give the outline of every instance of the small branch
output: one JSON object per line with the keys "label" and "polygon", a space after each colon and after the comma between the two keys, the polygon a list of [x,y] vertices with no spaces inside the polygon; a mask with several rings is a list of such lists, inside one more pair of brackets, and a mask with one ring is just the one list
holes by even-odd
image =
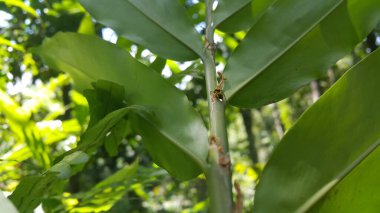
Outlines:
{"label": "small branch", "polygon": [[270,106],[272,106],[272,110],[273,110],[272,114],[274,121],[274,126],[276,131],[279,138],[280,140],[283,137],[284,133],[284,127],[281,121],[280,117],[280,113],[278,107],[276,103],[274,103]]}
{"label": "small branch", "polygon": [[240,187],[240,185],[235,179],[234,183],[234,187],[236,192],[236,201],[234,206],[234,210],[233,213],[242,213],[243,211],[243,205],[244,197]]}
{"label": "small branch", "polygon": [[252,123],[253,119],[252,117],[251,110],[247,109],[241,109],[240,112],[243,119],[243,121],[249,145],[249,155],[252,161],[253,165],[254,165],[259,162],[258,158],[258,155],[255,143],[255,140],[254,135],[252,131]]}
{"label": "small branch", "polygon": [[320,88],[318,82],[315,80],[310,83],[311,93],[312,102],[315,103],[319,98],[321,94],[320,92]]}

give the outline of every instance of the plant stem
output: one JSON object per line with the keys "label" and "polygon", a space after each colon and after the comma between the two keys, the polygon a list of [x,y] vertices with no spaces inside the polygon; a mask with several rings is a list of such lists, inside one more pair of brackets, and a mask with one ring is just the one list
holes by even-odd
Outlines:
{"label": "plant stem", "polygon": [[210,143],[209,160],[208,158],[209,165],[205,174],[207,179],[210,202],[210,206],[211,212],[222,213],[229,213],[233,211],[232,192],[230,165],[230,159],[228,153],[228,144],[225,120],[225,100],[215,97],[214,91],[218,84],[216,74],[215,60],[214,29],[212,19],[212,9],[214,0],[206,0],[206,32],[205,53],[202,60],[205,67],[206,85],[208,93],[208,100],[210,116]]}

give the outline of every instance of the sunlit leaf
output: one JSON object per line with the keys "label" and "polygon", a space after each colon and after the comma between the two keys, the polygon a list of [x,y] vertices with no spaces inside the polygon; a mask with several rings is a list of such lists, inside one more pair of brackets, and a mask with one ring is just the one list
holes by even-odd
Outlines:
{"label": "sunlit leaf", "polygon": [[13,42],[2,37],[0,37],[0,45],[6,45],[15,49],[16,50],[23,52],[25,52],[25,50],[23,46],[21,45],[19,45]]}
{"label": "sunlit leaf", "polygon": [[37,13],[34,8],[31,7],[24,3],[24,1],[20,0],[0,0],[0,2],[4,2],[6,5],[11,6],[19,7],[21,9],[30,14],[36,18],[38,18],[39,17]]}

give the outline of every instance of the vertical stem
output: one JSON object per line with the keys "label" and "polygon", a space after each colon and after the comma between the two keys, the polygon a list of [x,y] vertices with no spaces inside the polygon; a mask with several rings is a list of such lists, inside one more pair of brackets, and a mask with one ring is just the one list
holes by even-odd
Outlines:
{"label": "vertical stem", "polygon": [[225,100],[220,100],[214,97],[212,92],[214,91],[218,84],[216,74],[215,61],[214,28],[212,20],[212,9],[214,0],[206,0],[206,32],[205,53],[202,59],[205,68],[206,86],[208,91],[208,100],[210,116],[210,146],[208,163],[209,163],[208,169],[205,173],[207,180],[208,188],[208,192],[210,200],[210,206],[211,212],[220,213],[229,213],[233,211],[232,192],[230,165],[230,160],[228,152],[228,144],[225,120]]}

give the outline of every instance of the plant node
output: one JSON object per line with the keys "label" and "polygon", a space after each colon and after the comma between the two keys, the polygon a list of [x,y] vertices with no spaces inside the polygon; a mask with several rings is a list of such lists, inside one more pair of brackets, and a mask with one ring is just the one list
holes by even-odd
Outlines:
{"label": "plant node", "polygon": [[216,87],[213,91],[210,91],[211,99],[212,102],[216,101],[214,100],[224,101],[226,98],[223,91],[224,84],[225,80],[227,80],[221,72],[217,72],[218,75],[220,79]]}

